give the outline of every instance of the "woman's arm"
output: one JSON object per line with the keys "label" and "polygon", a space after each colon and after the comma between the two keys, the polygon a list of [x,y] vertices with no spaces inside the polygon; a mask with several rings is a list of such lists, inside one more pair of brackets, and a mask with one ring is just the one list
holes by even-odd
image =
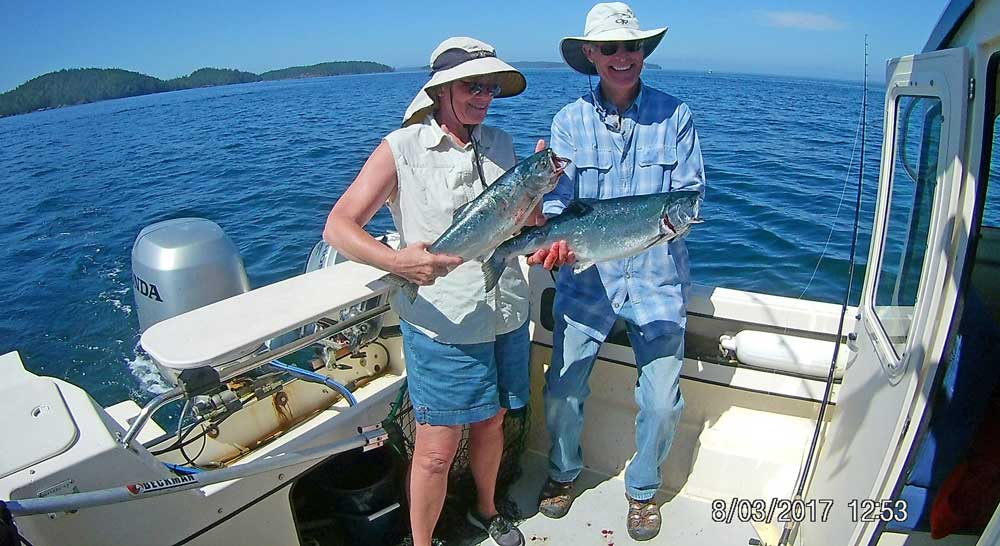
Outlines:
{"label": "woman's arm", "polygon": [[323,236],[326,242],[351,259],[400,275],[419,285],[431,285],[436,278],[444,275],[463,261],[460,257],[430,253],[426,251],[427,244],[422,242],[415,243],[397,252],[377,241],[363,229],[382,205],[397,192],[397,179],[394,159],[388,144],[383,140],[369,158],[354,181],[336,203],[329,214]]}

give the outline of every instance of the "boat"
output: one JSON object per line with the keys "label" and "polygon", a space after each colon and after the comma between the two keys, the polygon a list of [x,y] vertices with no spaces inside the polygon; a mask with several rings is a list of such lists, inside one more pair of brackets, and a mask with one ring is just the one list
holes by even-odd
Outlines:
{"label": "boat", "polygon": [[[923,52],[888,61],[884,105],[884,138],[871,244],[857,305],[840,305],[702,285],[692,287],[682,387],[687,405],[662,476],[663,530],[648,544],[849,546],[923,544],[948,531],[950,544],[1000,546],[1000,512],[996,511],[997,374],[993,371],[1000,319],[1000,227],[986,220],[1000,217],[988,189],[998,183],[997,115],[1000,104],[1000,1],[954,0],[946,7]],[[131,399],[103,408],[81,388],[59,379],[28,373],[15,351],[0,357],[0,402],[8,438],[0,455],[0,491],[25,542],[41,545],[249,545],[378,544],[399,528],[404,499],[383,480],[401,472],[386,454],[394,432],[384,422],[397,405],[406,375],[398,326],[379,270],[338,257],[320,243],[304,274],[250,291],[239,255],[224,233],[205,219],[181,219],[145,228],[133,248],[133,278],[145,350],[173,387],[141,407]],[[553,281],[549,272],[525,266],[532,299],[532,393],[526,451],[519,457],[520,477],[507,491],[523,517],[520,527],[531,544],[632,544],[625,531],[623,470],[633,453],[635,363],[625,335],[611,335],[594,367],[583,441],[586,467],[570,515],[557,521],[540,516],[534,506],[546,469],[547,440],[541,404],[542,375],[551,358]],[[151,417],[172,403],[184,405],[175,430],[164,430]],[[303,349],[317,355],[304,365],[281,361]],[[316,528],[356,534],[323,536]]]}

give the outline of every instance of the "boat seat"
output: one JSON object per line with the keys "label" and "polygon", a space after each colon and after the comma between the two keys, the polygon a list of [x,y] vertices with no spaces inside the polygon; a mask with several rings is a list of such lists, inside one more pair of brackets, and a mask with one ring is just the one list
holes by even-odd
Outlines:
{"label": "boat seat", "polygon": [[5,422],[4,431],[8,439],[0,453],[0,478],[5,478],[24,469],[53,458],[69,450],[79,439],[80,431],[57,384],[53,379],[34,375],[26,371],[17,351],[0,356],[0,396],[4,400]]}
{"label": "boat seat", "polygon": [[325,317],[339,317],[337,310],[361,303],[387,292],[391,286],[378,280],[387,273],[370,266],[352,262],[345,262],[286,279],[170,318],[150,326],[141,336],[141,347],[162,367],[176,374],[188,369],[211,366],[216,368],[255,351],[267,341]]}

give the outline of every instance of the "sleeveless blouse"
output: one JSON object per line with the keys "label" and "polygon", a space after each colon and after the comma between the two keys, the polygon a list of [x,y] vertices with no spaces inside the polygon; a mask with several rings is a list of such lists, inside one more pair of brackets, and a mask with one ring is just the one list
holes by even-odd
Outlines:
{"label": "sleeveless blouse", "polygon": [[[471,144],[459,146],[442,129],[431,115],[424,122],[396,130],[385,137],[394,157],[397,176],[397,191],[389,207],[403,247],[419,241],[431,244],[451,225],[454,211],[484,192],[485,186],[480,181]],[[445,276],[438,278],[432,286],[420,286],[417,299],[413,303],[400,291],[396,291],[392,304],[399,316],[428,336],[442,343],[463,344],[490,342],[497,336],[516,330],[527,320],[529,309],[528,287],[519,260],[510,262],[500,278],[498,290],[486,292],[481,260],[474,259],[465,262]],[[516,163],[512,138],[501,130],[479,125],[473,133],[478,142],[485,180],[489,185]]]}

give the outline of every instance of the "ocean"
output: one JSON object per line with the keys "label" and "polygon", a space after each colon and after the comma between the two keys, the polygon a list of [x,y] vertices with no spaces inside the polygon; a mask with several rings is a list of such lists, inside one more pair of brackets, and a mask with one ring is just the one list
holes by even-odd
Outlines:
{"label": "ocean", "polygon": [[[0,303],[0,354],[17,349],[29,370],[80,384],[103,406],[131,397],[141,404],[166,388],[151,362],[137,354],[138,326],[131,285],[130,251],[141,228],[167,218],[198,216],[217,222],[240,248],[253,288],[301,273],[310,249],[319,240],[328,211],[383,136],[398,126],[403,111],[427,75],[411,72],[256,83],[157,94],[69,107],[0,119],[0,175],[6,197],[0,204]],[[646,70],[644,82],[686,100],[693,110],[705,160],[708,188],[701,215],[707,220],[688,235],[694,282],[837,303],[844,298],[861,149],[859,135],[863,86],[859,83],[752,75]],[[552,117],[565,104],[588,91],[588,79],[567,69],[527,70],[528,89],[522,96],[495,101],[486,122],[512,133],[519,156],[530,155],[538,138],[547,138]],[[884,85],[869,85],[859,276],[866,258],[880,152]],[[393,228],[388,210],[380,210],[368,228],[378,234]]]}

